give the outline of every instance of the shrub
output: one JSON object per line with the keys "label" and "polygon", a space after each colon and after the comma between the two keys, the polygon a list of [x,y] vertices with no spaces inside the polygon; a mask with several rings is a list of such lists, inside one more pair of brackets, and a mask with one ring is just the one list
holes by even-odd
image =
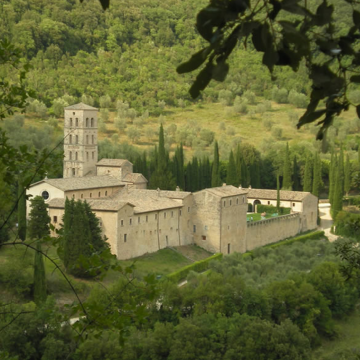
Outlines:
{"label": "shrub", "polygon": [[184,267],[172,273],[167,276],[168,279],[175,282],[179,282],[184,279],[186,278],[190,271],[201,272],[206,271],[209,267],[209,263],[213,260],[221,260],[223,256],[223,254],[222,253],[218,253],[206,259],[200,261],[194,262],[194,263]]}
{"label": "shrub", "polygon": [[277,126],[271,129],[273,130],[271,132],[273,136],[277,139],[281,139],[282,137],[282,128],[281,128]]}
{"label": "shrub", "polygon": [[273,122],[269,119],[264,119],[263,121],[263,125],[267,131],[270,131],[272,128]]}
{"label": "shrub", "polygon": [[241,99],[241,98],[237,96],[235,99],[234,104],[234,109],[236,113],[239,113],[246,114],[248,111],[247,107],[248,101],[247,99]]}
{"label": "shrub", "polygon": [[[272,205],[266,205],[261,204],[257,205],[257,213],[261,213],[266,212],[267,214],[271,214],[278,213],[278,211],[276,207]],[[279,215],[285,215],[290,214],[290,208],[282,207],[280,207],[280,211]]]}
{"label": "shrub", "polygon": [[335,232],[337,235],[341,235],[346,237],[350,237],[358,239],[360,239],[360,214],[351,213],[344,211],[340,211],[336,217],[335,226],[336,224]]}
{"label": "shrub", "polygon": [[232,92],[229,90],[220,90],[219,93],[218,98],[220,102],[224,105],[228,106],[232,104],[233,96]]}
{"label": "shrub", "polygon": [[248,99],[246,100],[250,103],[248,104],[254,105],[256,102],[256,98],[255,94],[251,91],[246,91],[245,93],[244,91],[243,98]]}
{"label": "shrub", "polygon": [[206,129],[202,129],[200,132],[200,139],[208,146],[214,141],[215,133],[210,130]]}

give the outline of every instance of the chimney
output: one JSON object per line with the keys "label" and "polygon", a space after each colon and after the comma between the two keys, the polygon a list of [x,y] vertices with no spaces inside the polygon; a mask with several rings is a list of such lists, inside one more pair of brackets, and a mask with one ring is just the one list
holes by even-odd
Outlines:
{"label": "chimney", "polygon": [[226,183],[223,183],[222,185],[223,187],[226,186]]}
{"label": "chimney", "polygon": [[249,185],[249,189],[251,189],[251,185]]}
{"label": "chimney", "polygon": [[176,186],[176,191],[179,192],[180,190],[179,186]]}
{"label": "chimney", "polygon": [[157,188],[158,196],[159,198],[160,196],[160,188]]}
{"label": "chimney", "polygon": [[239,188],[240,189],[242,189],[242,185],[240,183]]}

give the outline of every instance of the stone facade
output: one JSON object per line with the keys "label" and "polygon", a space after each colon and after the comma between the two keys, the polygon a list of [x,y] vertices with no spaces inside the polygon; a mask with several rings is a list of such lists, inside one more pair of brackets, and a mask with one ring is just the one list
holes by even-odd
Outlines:
{"label": "stone facade", "polygon": [[246,214],[249,201],[253,206],[259,203],[276,206],[276,190],[245,189],[228,186],[206,189],[194,193],[179,191],[147,190],[147,179],[141,174],[133,173],[133,165],[126,159],[102,159],[98,162],[97,137],[97,110],[82,103],[65,108],[64,179],[45,179],[31,185],[27,194],[31,196],[42,195],[49,206],[49,213],[52,223],[56,228],[60,227],[64,212],[65,198],[86,200],[100,221],[103,233],[108,239],[112,252],[120,259],[129,259],[160,250],[167,247],[196,244],[212,252],[220,252],[227,254],[234,252],[243,252],[316,228],[317,214],[317,198],[309,193],[280,191],[281,206],[292,208],[292,214],[271,219],[247,223]]}

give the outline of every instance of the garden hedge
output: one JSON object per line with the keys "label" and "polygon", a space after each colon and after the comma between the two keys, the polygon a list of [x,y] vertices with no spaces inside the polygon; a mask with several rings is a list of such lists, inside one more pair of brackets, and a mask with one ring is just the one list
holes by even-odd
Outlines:
{"label": "garden hedge", "polygon": [[220,253],[214,254],[216,255],[211,256],[206,259],[199,261],[195,262],[180,269],[168,275],[167,276],[168,279],[175,282],[179,282],[184,279],[186,278],[190,271],[201,272],[202,272],[208,269],[210,261],[215,260],[221,260],[224,254]]}
{"label": "garden hedge", "polygon": [[[278,213],[278,211],[276,207],[272,205],[266,205],[258,204],[257,207],[257,213],[262,213],[266,212],[268,214]],[[289,208],[284,207],[280,207],[280,211],[279,215],[285,215],[290,214],[291,209]]]}

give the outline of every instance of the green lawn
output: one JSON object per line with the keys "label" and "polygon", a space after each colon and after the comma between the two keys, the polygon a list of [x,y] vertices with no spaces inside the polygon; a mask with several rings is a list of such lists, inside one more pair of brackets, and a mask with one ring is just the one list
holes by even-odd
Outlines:
{"label": "green lawn", "polygon": [[359,340],[360,336],[360,311],[356,311],[346,319],[336,321],[337,328],[338,332],[338,337],[331,341],[327,340],[323,340],[322,346],[318,348],[313,351],[313,359],[320,360],[341,360],[356,359],[352,355],[355,350],[360,355],[360,344]]}
{"label": "green lawn", "polygon": [[[251,221],[251,216],[253,219],[252,221],[257,221],[261,220],[261,214],[259,213],[253,213],[251,214],[247,214],[247,221]],[[272,218],[271,214],[269,214],[264,217],[266,218]]]}

